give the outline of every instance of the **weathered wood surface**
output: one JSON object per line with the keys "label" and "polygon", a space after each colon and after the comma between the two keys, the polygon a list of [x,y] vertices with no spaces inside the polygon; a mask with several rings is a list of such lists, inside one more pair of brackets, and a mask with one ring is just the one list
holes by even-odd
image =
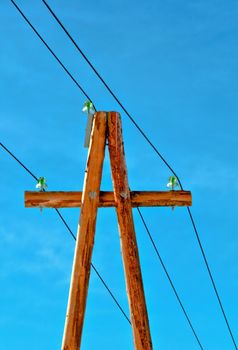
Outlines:
{"label": "weathered wood surface", "polygon": [[[131,199],[131,203],[132,207],[142,207],[165,206],[192,206],[192,199],[191,192],[187,191],[131,191],[130,195]],[[65,192],[61,191],[47,192],[25,191],[25,207],[35,207],[58,208],[64,208],[81,207],[82,201],[82,192]],[[99,198],[99,207],[110,207],[115,206],[114,193],[101,191]]]}
{"label": "weathered wood surface", "polygon": [[106,113],[100,112],[95,114],[88,156],[86,172],[82,197],[82,203],[79,222],[76,245],[72,272],[71,283],[64,333],[62,344],[62,350],[79,350],[80,346],[84,319],[90,272],[90,266],[94,241],[96,218],[99,200],[100,187],[106,140]]}
{"label": "weathered wood surface", "polygon": [[108,115],[108,143],[112,174],[115,198],[120,234],[121,247],[125,273],[128,298],[129,302],[135,349],[138,350],[152,350],[152,343],[150,333],[149,324],[144,293],[138,250],[133,220],[130,196],[124,152],[123,142],[122,137],[121,122],[119,114],[111,111]]}

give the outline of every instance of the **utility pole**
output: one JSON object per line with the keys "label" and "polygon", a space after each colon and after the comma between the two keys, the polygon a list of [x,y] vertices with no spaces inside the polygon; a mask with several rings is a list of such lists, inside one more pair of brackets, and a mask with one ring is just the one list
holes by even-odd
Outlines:
{"label": "utility pole", "polygon": [[[62,350],[79,350],[81,342],[90,274],[90,267],[95,235],[97,211],[99,207],[107,207],[114,206],[116,209],[119,227],[122,256],[124,268],[134,343],[135,350],[153,350],[145,298],[138,250],[132,211],[132,207],[151,206],[191,206],[191,193],[187,191],[139,191],[130,191],[128,180],[122,133],[121,119],[119,113],[113,112],[96,112],[93,118],[91,134],[84,183],[83,192],[25,192],[25,207],[49,207],[53,208],[72,207],[81,207],[73,265],[65,326],[62,344]],[[106,144],[107,139],[108,143],[113,185],[113,192],[104,192],[100,191],[103,164]]]}

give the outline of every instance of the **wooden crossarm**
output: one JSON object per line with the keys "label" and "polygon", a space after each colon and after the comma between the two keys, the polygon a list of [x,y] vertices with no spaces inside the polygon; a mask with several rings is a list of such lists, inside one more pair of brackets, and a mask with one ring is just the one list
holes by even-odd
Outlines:
{"label": "wooden crossarm", "polygon": [[[190,191],[131,191],[130,195],[132,207],[142,207],[165,206],[192,206],[192,197]],[[58,208],[64,208],[81,207],[82,192],[65,192],[61,191],[51,192],[47,192],[25,191],[25,207],[35,207]],[[99,199],[99,207],[111,207],[115,206],[114,193],[110,192],[101,191]]]}

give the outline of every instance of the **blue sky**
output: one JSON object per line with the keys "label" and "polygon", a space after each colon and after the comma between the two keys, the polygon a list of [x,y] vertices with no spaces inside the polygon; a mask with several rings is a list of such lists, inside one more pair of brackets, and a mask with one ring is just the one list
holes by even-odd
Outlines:
{"label": "blue sky", "polygon": [[[193,212],[208,259],[235,336],[238,342],[238,264],[237,257],[238,245],[236,204],[238,191],[237,172],[237,119],[238,1],[207,0],[171,1],[62,1],[50,0],[50,4],[117,95],[180,176],[184,187],[193,193]],[[5,0],[0,3],[1,52],[0,57],[1,90],[0,127],[1,141],[13,152],[38,176],[46,176],[50,190],[81,190],[87,153],[83,147],[86,119],[81,110],[85,99],[31,30],[23,21],[10,2]],[[0,286],[0,347],[5,350],[22,349],[37,350],[42,348],[52,350],[60,348],[65,316],[74,247],[74,243],[53,210],[24,209],[23,190],[35,190],[35,181],[1,149],[0,154]],[[205,349],[227,350],[234,349],[220,312],[185,208],[148,208],[142,210],[155,241]],[[154,348],[166,350],[195,350],[199,348],[181,311],[136,212],[134,216]],[[97,277],[92,271],[82,345],[82,350],[107,349],[133,349],[131,328],[115,306]],[[90,70],[49,14],[41,1],[18,1],[24,12],[91,97],[98,110],[121,110]],[[122,118],[130,187],[139,190],[165,190],[170,172],[152,151],[124,114]],[[99,209],[93,261],[124,308],[128,312],[116,217],[113,209]],[[76,233],[79,213],[78,208],[61,211],[72,229]],[[102,185],[103,190],[112,189],[108,157],[106,157]]]}

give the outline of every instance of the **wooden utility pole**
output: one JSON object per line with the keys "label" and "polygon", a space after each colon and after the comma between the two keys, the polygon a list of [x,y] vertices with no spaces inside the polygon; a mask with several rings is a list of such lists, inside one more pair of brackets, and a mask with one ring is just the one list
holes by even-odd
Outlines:
{"label": "wooden utility pole", "polygon": [[127,175],[127,171],[124,153],[124,147],[122,137],[121,120],[118,113],[112,112],[108,114],[108,143],[111,166],[114,191],[115,201],[120,233],[121,248],[122,252],[126,282],[130,310],[131,320],[134,338],[135,349],[141,350],[146,349],[152,349],[152,343],[150,333],[149,324],[142,280],[137,242],[135,234],[130,193]]}
{"label": "wooden utility pole", "polygon": [[[122,134],[121,118],[117,112],[99,112],[94,115],[85,176],[83,192],[25,192],[25,206],[30,207],[51,207],[55,208],[70,207],[81,207],[79,223],[73,265],[65,326],[62,345],[62,350],[79,350],[81,341],[90,273],[90,266],[94,242],[97,211],[98,207],[107,207],[114,206],[117,212],[123,261],[134,341],[135,350],[153,350],[152,344],[140,265],[139,254],[133,220],[132,207],[143,206],[191,206],[191,193],[187,191],[171,191],[165,192],[147,191],[130,191],[128,181]],[[106,141],[107,137],[108,143],[114,192],[101,192],[100,188]]]}
{"label": "wooden utility pole", "polygon": [[106,141],[106,113],[100,112],[95,117],[92,129],[92,135],[89,150],[82,196],[82,202],[74,259],[71,280],[71,285],[69,295],[68,306],[65,324],[65,328],[62,345],[62,349],[67,350],[79,350],[82,333],[86,303],[89,282],[91,258],[93,249],[96,221],[99,199],[100,188]]}

